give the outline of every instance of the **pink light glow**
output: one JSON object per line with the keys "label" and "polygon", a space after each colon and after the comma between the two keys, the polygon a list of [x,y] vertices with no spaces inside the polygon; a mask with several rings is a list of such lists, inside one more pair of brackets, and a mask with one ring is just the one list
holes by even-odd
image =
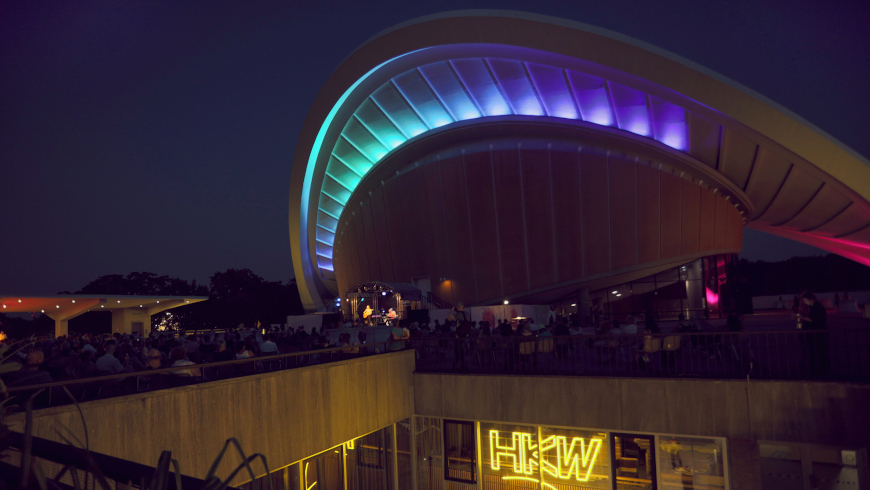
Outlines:
{"label": "pink light glow", "polygon": [[706,297],[708,305],[717,305],[719,301],[719,294],[718,294],[714,292],[709,288],[705,288],[706,290]]}

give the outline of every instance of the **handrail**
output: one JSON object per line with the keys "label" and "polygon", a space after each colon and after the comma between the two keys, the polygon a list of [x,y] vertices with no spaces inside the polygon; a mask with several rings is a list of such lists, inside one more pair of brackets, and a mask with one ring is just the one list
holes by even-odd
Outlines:
{"label": "handrail", "polygon": [[[148,376],[160,374],[170,374],[174,372],[202,368],[212,368],[253,363],[266,360],[271,361],[281,359],[314,355],[325,353],[346,353],[347,349],[359,348],[360,350],[382,345],[391,344],[399,341],[393,340],[367,344],[354,344],[346,346],[324,349],[319,349],[274,355],[270,355],[225,361],[200,363],[188,365],[163,368],[151,370],[144,370],[101,376],[97,376],[72,380],[64,380],[45,383],[13,387],[6,390],[10,393],[26,391],[34,391],[40,389],[91,383],[112,380],[120,380],[136,376]],[[380,353],[391,352],[386,349]]]}
{"label": "handrail", "polygon": [[427,291],[427,302],[432,304],[439,308],[444,309],[452,309],[453,305],[434,294],[430,291]]}
{"label": "handrail", "polygon": [[726,379],[802,379],[870,381],[870,328],[840,329],[756,331],[705,331],[622,334],[590,334],[530,336],[514,335],[502,337],[497,329],[494,335],[458,338],[454,336],[411,337],[409,347],[418,349],[417,372],[455,372],[489,374],[516,373],[550,375],[614,376],[643,377],[692,377]]}

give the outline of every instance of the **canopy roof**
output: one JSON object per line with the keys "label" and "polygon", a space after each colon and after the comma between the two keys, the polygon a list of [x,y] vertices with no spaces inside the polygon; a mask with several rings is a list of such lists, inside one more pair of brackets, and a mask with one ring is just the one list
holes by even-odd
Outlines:
{"label": "canopy roof", "polygon": [[439,14],[403,23],[368,40],[337,68],[316,98],[299,138],[291,178],[290,225],[294,267],[304,307],[316,310],[324,299],[338,294],[332,248],[341,238],[335,234],[343,216],[361,209],[356,195],[376,167],[389,165],[392,155],[435,138],[498,121],[558,124],[574,127],[579,134],[612,134],[667,154],[691,168],[685,177],[727,198],[741,212],[748,227],[798,240],[870,265],[870,162],[795,114],[755,92],[690,61],[640,41],[596,27],[533,14],[499,11],[464,11]]}
{"label": "canopy roof", "polygon": [[140,308],[152,314],[179,306],[205,301],[209,297],[195,296],[180,297],[176,296],[145,296],[123,295],[55,295],[51,296],[0,296],[0,312],[7,313],[42,312],[53,318],[67,318],[90,311],[102,311],[129,308]]}

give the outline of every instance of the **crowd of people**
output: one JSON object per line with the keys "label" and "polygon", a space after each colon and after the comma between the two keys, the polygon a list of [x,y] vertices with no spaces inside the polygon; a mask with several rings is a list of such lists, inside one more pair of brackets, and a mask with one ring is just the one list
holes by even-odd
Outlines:
{"label": "crowd of people", "polygon": [[[165,368],[180,368],[170,374],[193,379],[207,379],[205,366],[210,363],[340,347],[342,352],[351,355],[360,353],[360,345],[366,343],[365,322],[345,320],[330,327],[359,330],[355,333],[345,331],[331,340],[325,327],[307,332],[303,327],[263,327],[258,321],[255,327],[203,333],[152,332],[146,337],[119,333],[99,335],[75,334],[54,338],[27,339],[16,342],[11,339],[2,340],[13,353],[4,362],[18,362],[22,368],[4,372],[0,378],[8,388],[126,373],[138,373]],[[537,324],[533,318],[478,322],[472,321],[461,306],[452,311],[445,322],[421,323],[402,319],[391,323],[386,351],[420,346],[418,340],[427,338],[460,339],[521,337],[525,340],[584,335],[591,336],[586,343],[611,357],[631,343],[631,350],[646,363],[651,352],[678,350],[680,339],[654,339],[661,331],[653,315],[626,316],[622,322],[595,314],[582,320],[578,318],[549,315],[546,324]],[[810,293],[802,298],[804,308],[798,312],[805,328],[826,329],[825,311]],[[694,316],[688,320],[681,314],[673,333],[700,333],[715,330],[704,319]],[[817,364],[826,364],[826,347],[807,348]],[[726,322],[726,330],[733,332],[741,331],[741,321],[732,314]],[[638,340],[616,341],[610,336],[631,336]],[[663,363],[673,364],[673,356],[662,355]],[[469,352],[458,350],[455,357],[464,357]],[[700,340],[693,336],[689,340],[696,343]]]}
{"label": "crowd of people", "polygon": [[3,363],[18,363],[22,368],[3,373],[0,378],[8,388],[126,373],[144,373],[151,370],[176,367],[180,369],[169,372],[176,376],[203,379],[203,364],[344,346],[341,341],[331,344],[324,328],[308,332],[302,328],[271,327],[264,329],[258,321],[255,328],[228,329],[222,332],[192,333],[160,332],[154,331],[146,337],[119,333],[98,335],[75,334],[59,337],[30,338],[16,341],[8,338],[2,341],[11,353]]}

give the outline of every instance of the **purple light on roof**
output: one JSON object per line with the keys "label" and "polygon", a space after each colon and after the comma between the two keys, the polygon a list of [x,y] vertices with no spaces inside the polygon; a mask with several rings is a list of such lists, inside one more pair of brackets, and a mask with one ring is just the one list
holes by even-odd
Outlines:
{"label": "purple light on roof", "polygon": [[317,260],[318,268],[330,271],[334,271],[333,264],[332,260],[323,256],[317,255]]}
{"label": "purple light on roof", "polygon": [[566,71],[568,80],[579,108],[581,117],[585,121],[601,125],[610,126],[614,124],[609,100],[605,89],[603,80],[597,77],[591,76],[568,70]]}
{"label": "purple light on roof", "polygon": [[684,151],[687,147],[687,128],[684,109],[675,105],[650,95],[650,101],[655,139],[673,148]]}
{"label": "purple light on roof", "polygon": [[645,95],[641,92],[612,82],[608,82],[619,128],[644,136],[651,136],[648,111],[647,111]]}
{"label": "purple light on roof", "polygon": [[573,96],[567,84],[562,70],[556,67],[526,63],[529,74],[541,98],[547,112],[549,116],[571,119],[579,119],[579,114],[573,100]]}

